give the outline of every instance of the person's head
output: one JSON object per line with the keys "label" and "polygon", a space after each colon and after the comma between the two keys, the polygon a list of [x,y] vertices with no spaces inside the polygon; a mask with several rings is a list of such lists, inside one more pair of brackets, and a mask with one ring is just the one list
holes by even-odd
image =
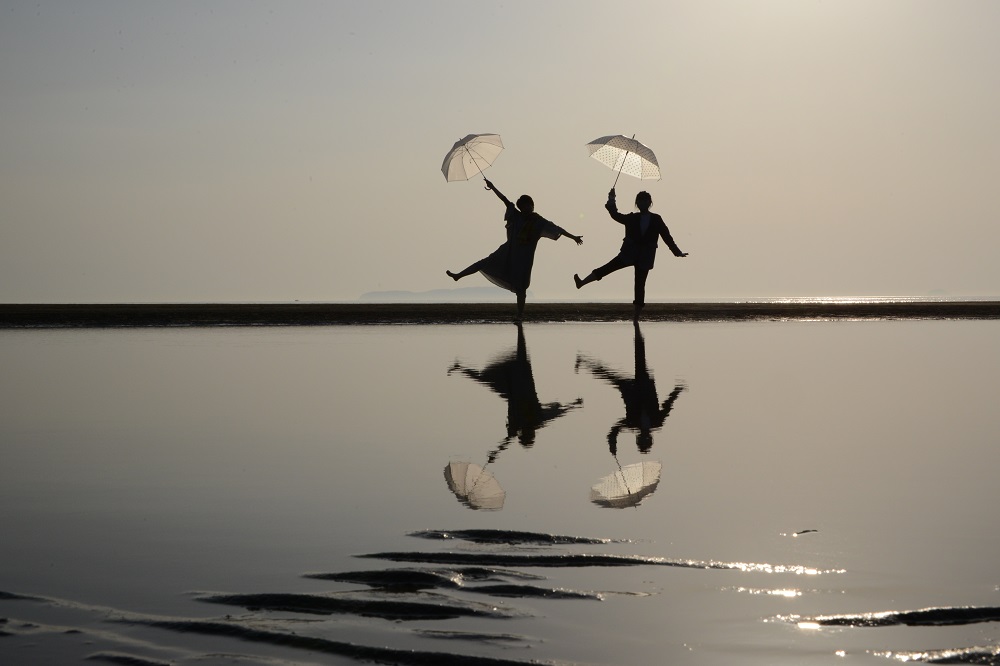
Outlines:
{"label": "person's head", "polygon": [[639,451],[643,453],[647,453],[651,450],[653,443],[653,437],[651,432],[647,430],[640,430],[636,435],[636,444]]}
{"label": "person's head", "polygon": [[652,203],[651,195],[645,191],[641,191],[636,195],[635,202],[636,207],[641,211],[645,211],[649,209]]}
{"label": "person's head", "polygon": [[524,213],[532,213],[534,210],[534,203],[532,198],[529,195],[525,194],[519,197],[516,202],[517,208]]}

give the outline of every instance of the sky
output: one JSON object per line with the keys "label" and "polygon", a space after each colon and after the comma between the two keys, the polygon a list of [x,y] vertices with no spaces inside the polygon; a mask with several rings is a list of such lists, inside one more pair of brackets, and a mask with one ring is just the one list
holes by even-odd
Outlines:
{"label": "sky", "polygon": [[485,174],[511,199],[528,192],[540,214],[585,239],[539,242],[529,299],[631,300],[632,276],[625,270],[577,292],[572,281],[616,255],[623,232],[602,207],[616,174],[588,156],[585,143],[609,134],[633,135],[656,152],[663,176],[658,182],[622,176],[616,188],[623,211],[646,189],[687,258],[677,259],[662,247],[647,284],[647,301],[836,297],[1000,298],[1000,39],[1000,3],[990,0],[727,0],[426,2],[225,0],[190,2],[0,0],[0,303],[350,301],[374,291],[425,291],[490,285],[478,274],[456,284],[445,275],[491,253],[504,240],[503,207],[479,179],[446,183],[439,167],[454,142],[469,133],[500,133],[506,148]]}

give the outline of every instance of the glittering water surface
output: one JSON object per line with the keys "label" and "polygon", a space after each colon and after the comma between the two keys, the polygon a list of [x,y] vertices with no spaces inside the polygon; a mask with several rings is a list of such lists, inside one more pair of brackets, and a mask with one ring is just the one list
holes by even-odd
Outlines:
{"label": "glittering water surface", "polygon": [[760,664],[928,662],[997,663],[1000,640],[1000,485],[995,481],[1000,464],[1000,323],[989,321],[772,322],[768,323],[526,324],[520,332],[514,325],[42,331],[0,331],[0,663],[76,663],[87,657],[129,663],[512,663],[530,661],[603,664]]}

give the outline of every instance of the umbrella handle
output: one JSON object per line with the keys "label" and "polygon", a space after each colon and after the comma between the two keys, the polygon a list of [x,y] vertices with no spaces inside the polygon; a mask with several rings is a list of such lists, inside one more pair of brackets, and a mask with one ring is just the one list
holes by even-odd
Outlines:
{"label": "umbrella handle", "polygon": [[[619,471],[622,475],[622,484],[625,486],[627,493],[631,494],[631,491],[625,479],[623,470],[621,464],[618,459],[616,455],[612,455],[618,467]],[[634,508],[638,509],[638,505],[634,505],[633,509]]]}

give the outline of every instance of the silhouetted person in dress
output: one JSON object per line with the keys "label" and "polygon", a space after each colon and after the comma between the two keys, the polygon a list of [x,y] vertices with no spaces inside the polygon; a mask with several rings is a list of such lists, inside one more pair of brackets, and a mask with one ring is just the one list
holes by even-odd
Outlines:
{"label": "silhouetted person in dress", "polygon": [[610,430],[607,437],[611,455],[617,455],[617,442],[619,434],[623,429],[636,430],[636,446],[641,453],[649,453],[653,443],[653,431],[660,429],[669,415],[677,398],[686,387],[682,384],[677,384],[664,402],[659,402],[654,379],[646,364],[644,341],[638,323],[635,323],[634,351],[635,357],[635,372],[632,378],[627,377],[590,358],[578,356],[576,364],[577,369],[582,366],[588,369],[591,373],[613,385],[619,390],[625,406],[625,416],[617,421]]}
{"label": "silhouetted person in dress", "polygon": [[534,212],[534,202],[530,196],[524,195],[518,198],[516,205],[509,200],[488,180],[484,179],[488,190],[492,190],[505,205],[506,242],[491,254],[457,273],[446,271],[455,281],[479,271],[489,280],[498,286],[515,293],[517,298],[517,320],[521,321],[530,280],[536,246],[542,236],[556,241],[562,236],[568,237],[580,245],[583,241],[581,236],[575,236]]}
{"label": "silhouetted person in dress", "polygon": [[466,367],[457,362],[449,369],[449,373],[457,371],[491,389],[507,401],[507,436],[499,449],[492,456],[505,448],[508,441],[516,437],[522,446],[527,448],[533,446],[536,432],[550,422],[582,404],[582,398],[570,403],[541,403],[537,395],[522,326],[518,325],[518,335],[516,348],[498,357],[481,370]]}
{"label": "silhouetted person in dress", "polygon": [[625,226],[625,234],[618,255],[607,263],[595,269],[583,279],[574,273],[574,281],[578,289],[590,282],[600,280],[612,272],[634,265],[634,320],[638,320],[645,301],[645,285],[648,273],[653,268],[656,253],[658,238],[662,239],[675,256],[682,257],[689,256],[678,248],[661,216],[650,211],[652,199],[648,192],[642,191],[637,194],[635,201],[638,212],[622,214],[617,210],[615,189],[611,188],[605,207],[613,219]]}

